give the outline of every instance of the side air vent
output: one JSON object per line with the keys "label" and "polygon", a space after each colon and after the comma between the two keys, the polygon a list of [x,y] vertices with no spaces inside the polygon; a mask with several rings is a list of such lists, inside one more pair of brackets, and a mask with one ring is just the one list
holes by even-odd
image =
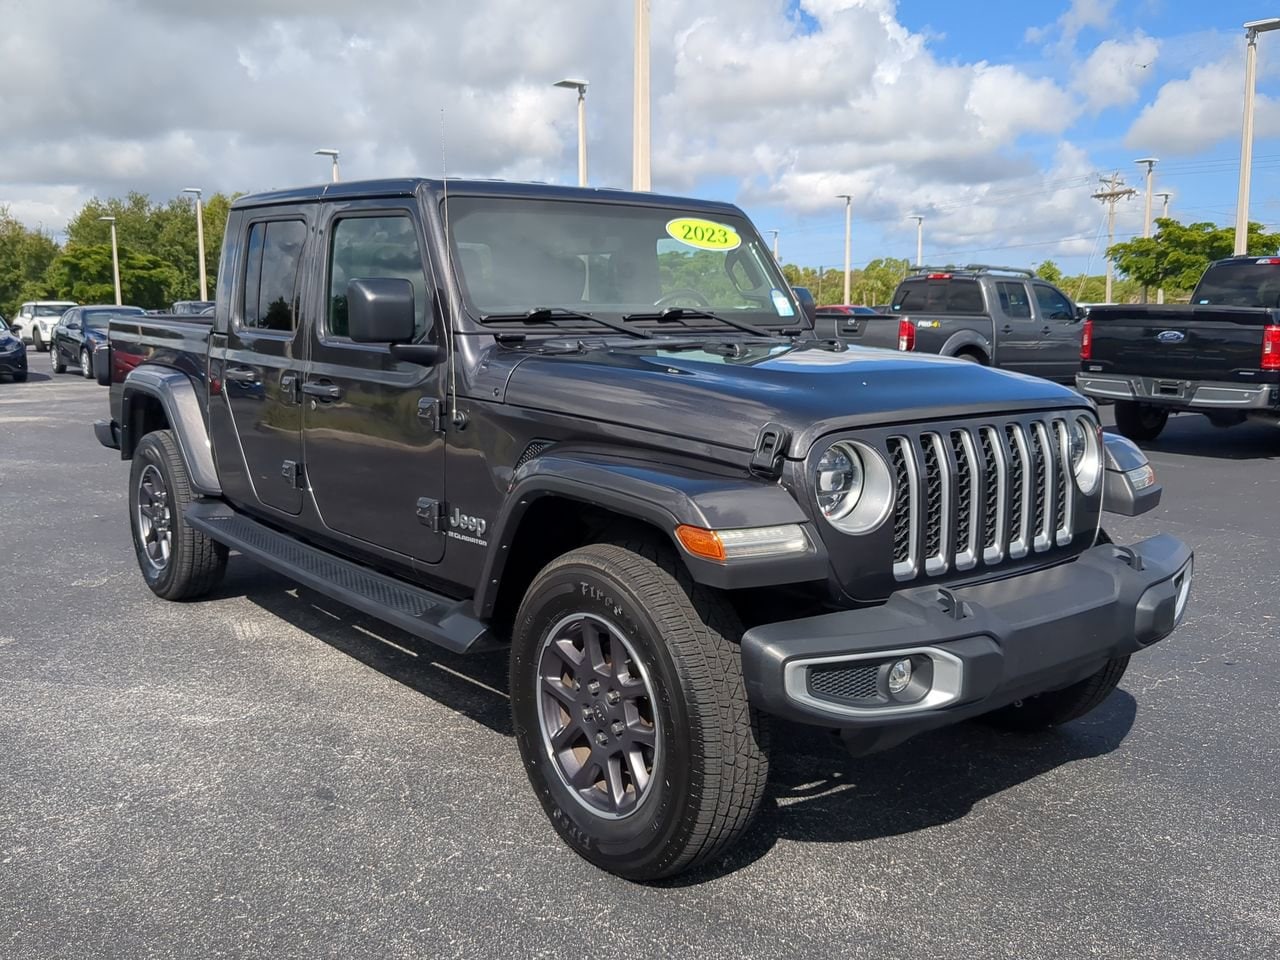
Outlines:
{"label": "side air vent", "polygon": [[514,464],[516,469],[538,456],[549,447],[553,445],[553,441],[541,439],[532,440]]}

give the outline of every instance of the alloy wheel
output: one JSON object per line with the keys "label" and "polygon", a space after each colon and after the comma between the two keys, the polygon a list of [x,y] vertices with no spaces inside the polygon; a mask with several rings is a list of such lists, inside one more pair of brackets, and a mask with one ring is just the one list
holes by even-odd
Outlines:
{"label": "alloy wheel", "polygon": [[538,681],[539,717],[543,748],[570,794],[593,814],[608,819],[621,819],[635,812],[651,792],[660,759],[660,733],[655,694],[647,672],[630,644],[613,624],[592,614],[575,613],[560,620],[546,635],[539,658]]}
{"label": "alloy wheel", "polygon": [[172,552],[172,520],[167,488],[162,474],[154,464],[148,464],[140,474],[136,494],[136,521],[140,541],[147,562],[156,573],[163,572],[167,566]]}

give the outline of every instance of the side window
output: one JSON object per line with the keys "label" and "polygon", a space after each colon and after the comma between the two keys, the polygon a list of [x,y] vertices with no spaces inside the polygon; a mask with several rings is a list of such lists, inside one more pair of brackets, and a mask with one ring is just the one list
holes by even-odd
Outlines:
{"label": "side window", "polygon": [[416,316],[415,340],[428,331],[431,301],[416,230],[412,219],[404,214],[340,218],[333,227],[329,261],[329,284],[327,330],[331,336],[344,337],[348,336],[347,283],[354,279],[400,278],[409,280],[413,287]]}
{"label": "side window", "polygon": [[301,220],[259,222],[252,225],[249,233],[241,321],[242,327],[285,332],[291,332],[296,326],[297,281],[307,227]]}
{"label": "side window", "polygon": [[948,286],[946,302],[946,313],[982,313],[984,309],[983,300],[979,284],[976,280],[962,279],[952,279]]}
{"label": "side window", "polygon": [[1065,296],[1055,289],[1045,285],[1035,284],[1034,289],[1038,305],[1044,318],[1054,320],[1074,320],[1074,311]]}
{"label": "side window", "polygon": [[892,306],[895,311],[938,312],[942,309],[945,302],[946,282],[925,280],[904,282],[900,285],[898,293],[899,299]]}
{"label": "side window", "polygon": [[997,282],[997,291],[1002,311],[1008,318],[1031,318],[1031,311],[1025,285],[1020,282]]}

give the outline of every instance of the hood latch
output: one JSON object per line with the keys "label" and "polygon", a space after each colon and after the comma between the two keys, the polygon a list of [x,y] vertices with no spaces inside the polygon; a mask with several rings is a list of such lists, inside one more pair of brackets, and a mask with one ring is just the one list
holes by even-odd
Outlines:
{"label": "hood latch", "polygon": [[784,427],[776,423],[767,423],[759,432],[749,468],[752,474],[774,480],[781,476],[785,454],[790,438],[790,432]]}

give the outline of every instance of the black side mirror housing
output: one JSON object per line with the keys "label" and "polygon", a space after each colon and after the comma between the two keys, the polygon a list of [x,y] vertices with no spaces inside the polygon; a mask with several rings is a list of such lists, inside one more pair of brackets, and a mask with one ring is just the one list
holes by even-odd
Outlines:
{"label": "black side mirror housing", "polygon": [[799,286],[792,287],[792,289],[811,327],[816,325],[817,307],[816,302],[811,292],[807,287]]}
{"label": "black side mirror housing", "polygon": [[1085,308],[1077,305],[1075,308],[1075,321],[1082,321],[1088,318],[1088,310]]}
{"label": "black side mirror housing", "polygon": [[361,343],[402,343],[413,340],[415,324],[414,290],[410,281],[402,278],[366,278],[350,280],[347,285],[348,333],[353,341]]}

